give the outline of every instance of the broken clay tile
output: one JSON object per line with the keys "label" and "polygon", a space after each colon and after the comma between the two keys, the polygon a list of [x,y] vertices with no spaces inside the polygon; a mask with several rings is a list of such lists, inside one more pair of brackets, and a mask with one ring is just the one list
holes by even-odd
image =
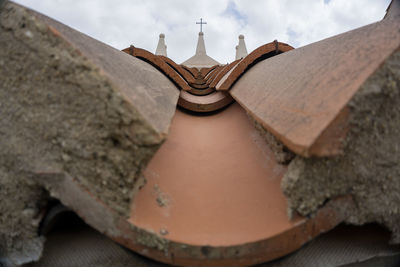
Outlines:
{"label": "broken clay tile", "polygon": [[[211,116],[194,116],[178,110],[173,120],[169,137],[153,158],[144,173],[148,182],[131,205],[131,215],[128,220],[119,216],[113,210],[90,194],[74,179],[59,172],[36,172],[35,180],[46,186],[53,196],[72,209],[90,225],[122,245],[148,257],[170,264],[184,266],[247,266],[275,259],[294,251],[314,237],[334,227],[347,217],[345,210],[353,206],[351,199],[346,197],[330,201],[312,218],[305,218],[298,216],[289,221],[286,213],[287,203],[280,189],[280,181],[287,169],[273,160],[272,153],[249,121],[245,112],[237,103],[222,112]],[[219,179],[207,179],[214,176],[217,172]],[[213,155],[213,160],[209,160],[209,154]],[[194,206],[197,212],[192,213]],[[193,172],[194,168],[200,171]]]}
{"label": "broken clay tile", "polygon": [[294,48],[289,45],[285,43],[275,41],[270,43],[263,45],[257,48],[244,58],[232,69],[224,76],[227,76],[221,79],[216,86],[216,90],[229,90],[236,80],[238,80],[243,73],[247,71],[252,66],[258,62],[265,59],[276,55],[282,53],[292,50]]}
{"label": "broken clay tile", "polygon": [[[340,140],[331,140],[325,136],[344,138],[339,134],[330,134],[325,131],[364,83],[400,45],[399,20],[385,20],[302,47],[258,63],[237,81],[231,91],[232,96],[267,130],[273,134],[291,150],[296,153],[308,157],[314,155],[324,156],[337,154],[340,150],[331,147],[333,143],[340,144]],[[321,136],[325,141],[318,140]],[[317,145],[318,149],[311,149]],[[329,150],[323,147],[330,146]]]}
{"label": "broken clay tile", "polygon": [[188,84],[180,74],[176,71],[161,58],[157,56],[146,50],[138,48],[131,46],[131,47],[123,49],[122,51],[136,57],[141,59],[147,62],[159,70],[176,84],[179,89],[186,90],[190,90],[190,86]]}
{"label": "broken clay tile", "polygon": [[[104,75],[114,83],[123,94],[132,104],[136,105],[139,111],[154,128],[166,135],[169,127],[169,121],[165,120],[166,116],[172,116],[174,111],[174,103],[177,93],[172,91],[171,84],[162,79],[159,74],[151,73],[155,84],[159,83],[161,85],[153,85],[146,81],[146,88],[151,86],[151,90],[145,89],[147,101],[153,102],[155,96],[162,97],[162,105],[157,104],[156,111],[151,105],[143,104],[142,100],[132,98],[132,88],[140,90],[134,86],[139,82],[144,82],[143,79],[139,79],[144,73],[139,69],[146,69],[147,72],[149,68],[142,68],[146,64],[141,64],[137,61],[125,56],[125,54],[99,41],[72,29],[71,28],[48,17],[30,10],[30,12],[49,26],[49,30],[56,36],[61,39],[65,39],[79,53],[86,56],[89,60],[98,66]],[[124,65],[128,66],[132,65],[132,71]],[[157,86],[160,88],[153,88]]]}
{"label": "broken clay tile", "polygon": [[240,59],[239,59],[232,62],[227,65],[220,71],[209,85],[211,88],[215,88],[218,82],[233,68],[242,60]]}
{"label": "broken clay tile", "polygon": [[27,259],[37,252],[40,256],[42,239],[37,237],[37,229],[44,206],[49,197],[43,187],[35,184],[32,177],[39,171],[56,170],[62,176],[72,176],[84,189],[86,194],[98,198],[123,219],[129,212],[129,206],[138,186],[142,182],[141,171],[167,136],[171,120],[175,112],[179,92],[167,78],[146,63],[38,13],[8,1],[2,2],[0,9],[0,60],[6,65],[0,68],[1,89],[0,94],[1,115],[0,119],[1,139],[8,142],[0,142],[0,197],[2,201],[0,221],[0,236],[7,238],[11,232],[10,243],[1,243],[1,257],[15,254],[13,248],[28,254]]}
{"label": "broken clay tile", "polygon": [[[207,67],[192,72],[168,59],[131,47],[128,52],[149,62],[172,80],[187,83],[190,90],[180,92],[178,103],[182,108],[175,112],[168,138],[156,152],[166,133],[151,127],[132,103],[142,100],[146,90],[128,87],[161,86],[167,91],[156,90],[149,102],[137,104],[148,105],[147,109],[157,109],[160,101],[176,100],[176,93],[170,81],[146,64],[121,53],[112,52],[107,47],[56,24],[47,28],[37,24],[33,34],[45,35],[36,46],[29,42],[36,21],[23,21],[28,33],[12,24],[22,14],[15,12],[0,18],[2,32],[0,44],[7,49],[2,54],[12,67],[0,71],[8,90],[0,104],[7,111],[0,121],[6,131],[7,144],[2,144],[0,151],[0,172],[2,180],[13,181],[25,174],[41,192],[24,191],[26,202],[38,202],[49,194],[77,212],[87,223],[126,247],[159,261],[176,265],[199,266],[246,266],[272,260],[292,252],[316,236],[341,222],[364,223],[373,220],[383,223],[394,232],[394,241],[400,243],[398,228],[398,198],[399,186],[396,179],[400,170],[397,163],[400,116],[398,82],[400,57],[398,30],[379,29],[394,38],[397,45],[375,43],[357,50],[345,37],[338,42],[355,54],[353,58],[331,43],[336,37],[314,44],[314,51],[324,51],[326,58],[314,59],[307,48],[289,62],[281,61],[282,55],[259,62],[292,47],[276,42],[260,47],[245,59],[226,66],[199,64],[205,52],[203,33],[199,34],[199,43],[196,55],[186,62]],[[325,107],[336,110],[303,155],[332,156],[347,150],[341,157],[307,158],[291,153],[284,165],[276,158],[274,148],[257,130],[270,130],[263,117],[265,109],[276,108],[273,101],[285,103],[280,107],[284,123],[291,116],[286,134],[293,130],[307,136],[307,128],[302,132],[295,128],[314,120],[325,119]],[[365,57],[371,57],[374,64],[382,54],[386,55],[356,93],[342,107],[331,105],[358,77],[345,68],[353,67],[346,60],[349,56],[355,65],[362,56],[360,73],[368,70]],[[36,50],[37,54],[24,53],[24,59],[16,62],[8,54],[21,39],[25,45]],[[133,72],[148,71],[148,75],[130,77],[113,69],[133,67],[126,62],[135,62]],[[231,92],[245,109],[233,101],[230,93],[209,87],[214,81],[218,88],[230,88],[241,77]],[[295,67],[309,71],[305,78],[299,69],[295,77],[285,71],[292,62]],[[344,75],[334,67],[341,66],[351,77],[344,85],[337,81]],[[284,66],[270,76],[269,63],[276,67],[277,61]],[[376,33],[368,31],[358,39],[371,41]],[[302,111],[307,105],[317,107],[317,112],[309,114]],[[279,129],[280,117],[272,117],[272,124]],[[321,85],[333,85],[328,93],[317,87]],[[119,86],[127,85],[128,95],[121,94]],[[163,102],[163,109],[173,110],[176,106]],[[1,217],[0,234],[4,233],[3,222],[14,225]],[[316,63],[320,59],[325,63],[309,67],[306,62]],[[305,116],[297,121],[292,113],[301,113]],[[331,75],[339,75],[328,83],[317,79],[331,79]],[[113,57],[126,61],[120,67]],[[1,190],[0,199],[11,199]],[[164,125],[169,125],[171,117],[165,116]],[[81,176],[92,175],[89,183]],[[288,57],[296,56],[296,50],[288,53]],[[285,94],[287,85],[295,87]],[[18,77],[21,67],[27,71]],[[16,189],[24,185],[13,182]],[[286,149],[278,140],[278,148]],[[82,167],[91,167],[85,174]],[[336,92],[334,86],[343,86]],[[287,211],[295,216],[289,218]],[[252,118],[258,128],[253,127]]]}
{"label": "broken clay tile", "polygon": [[[71,177],[64,177],[59,173],[38,173],[34,179],[48,188],[53,196],[72,209],[88,224],[121,245],[147,257],[166,263],[181,266],[247,266],[261,263],[279,258],[298,249],[312,238],[333,228],[346,218],[341,212],[347,208],[351,208],[353,204],[349,198],[336,199],[329,202],[312,218],[303,218],[299,216],[292,221],[285,219],[285,211],[268,207],[270,212],[266,215],[263,211],[257,214],[257,210],[262,210],[263,206],[254,208],[251,212],[244,209],[245,205],[238,205],[238,210],[242,212],[243,216],[227,222],[222,229],[226,229],[223,234],[210,236],[207,232],[207,226],[212,221],[214,227],[220,220],[211,217],[215,211],[207,212],[207,217],[196,216],[191,218],[192,212],[184,214],[175,211],[185,209],[194,199],[188,195],[183,194],[175,195],[179,199],[186,199],[187,204],[175,208],[166,206],[160,207],[158,203],[172,203],[173,198],[169,198],[170,202],[157,202],[158,193],[168,197],[161,187],[152,180],[150,192],[143,192],[141,198],[146,199],[150,193],[151,202],[143,202],[132,205],[132,217],[128,220],[121,218],[115,212],[93,196],[89,194]],[[136,225],[136,223],[148,219],[148,215],[142,211],[146,206],[155,212],[151,226],[163,225],[157,232],[149,228],[149,225]],[[247,236],[236,236],[235,227],[250,227],[246,222],[250,221],[249,214],[253,217],[257,216],[257,220],[251,221],[256,228]],[[261,184],[260,188],[270,188],[261,186],[265,184],[277,188],[280,184],[265,179],[257,180],[253,183],[257,185]],[[264,190],[274,194],[263,194],[281,206],[285,205],[273,190]],[[178,238],[176,228],[182,225],[184,230],[192,234]],[[196,232],[189,228],[197,217],[203,220],[208,219],[205,224],[195,224]],[[218,211],[217,216],[222,218],[221,221],[225,222],[224,216],[232,217],[232,209],[222,213]],[[261,239],[252,239],[254,233],[264,229]],[[172,213],[173,218],[178,220],[163,220],[167,216],[158,214],[161,212],[167,214]],[[225,240],[221,239],[225,246],[218,245],[218,237],[229,237]],[[238,192],[230,189],[224,192],[228,196]],[[203,233],[207,233],[200,240],[198,233]],[[250,197],[246,202],[254,202],[255,198]],[[141,211],[137,213],[133,212],[137,207]],[[167,187],[168,193],[175,190]],[[246,243],[237,242],[248,239]],[[208,189],[203,187],[195,191]],[[258,190],[257,195],[264,192]],[[81,206],[85,202],[85,209]],[[209,208],[202,206],[202,210]],[[265,219],[268,214],[272,216]]]}
{"label": "broken clay tile", "polygon": [[[96,151],[102,151],[108,147],[100,147],[108,139],[113,138],[122,145],[129,140],[122,140],[123,136],[130,135],[137,144],[144,143],[160,144],[167,135],[170,119],[174,113],[178,94],[172,83],[146,64],[83,34],[47,17],[7,1],[1,12],[1,23],[11,30],[1,33],[4,53],[2,59],[10,61],[8,68],[2,68],[2,74],[5,87],[14,80],[14,87],[27,88],[26,95],[15,95],[13,99],[27,96],[37,91],[51,96],[48,100],[53,104],[62,101],[50,114],[44,110],[36,110],[34,101],[44,101],[42,106],[47,108],[46,99],[36,99],[33,95],[24,106],[23,112],[37,117],[48,116],[44,120],[38,122],[37,127],[51,122],[54,129],[64,129],[64,134],[51,137],[65,144],[61,149],[72,158],[65,163],[75,175],[83,179],[93,177],[95,173],[89,174],[90,166],[74,167],[74,150],[79,148],[79,141],[86,149],[87,157]],[[27,73],[36,73],[36,69],[45,70],[54,75],[39,76],[35,78]],[[69,138],[75,139],[76,130],[81,136],[73,142],[77,145],[69,147]],[[15,71],[12,65],[25,63],[23,71]],[[103,127],[102,137],[92,133],[96,127]],[[27,31],[31,33],[19,40],[13,36]],[[28,46],[37,51],[34,56],[25,49],[16,48]],[[146,136],[127,130],[133,127],[138,127]],[[17,57],[18,51],[27,51],[31,56]],[[143,155],[137,154],[138,161],[148,159],[150,154]],[[30,134],[22,121],[19,125],[16,120],[13,126],[26,128],[26,134]],[[16,26],[22,21],[30,28],[23,29]],[[104,100],[108,105],[109,113],[104,113]],[[76,96],[86,89],[87,93],[83,98]],[[101,191],[111,187],[96,185]],[[14,91],[4,90],[7,94],[16,94]],[[115,122],[108,114],[115,113]],[[89,146],[84,144],[89,139],[93,143]],[[17,80],[22,74],[25,78],[21,81]],[[119,128],[120,120],[126,121]],[[72,102],[65,107],[67,99]],[[160,103],[153,102],[156,96]],[[81,105],[82,101],[88,101],[86,105]],[[81,120],[86,121],[91,118],[90,122],[77,122]],[[103,179],[95,178],[91,183]],[[138,123],[130,124],[129,119]],[[74,68],[79,71],[67,71]],[[103,101],[94,101],[104,97]],[[50,137],[47,133],[42,138]],[[96,164],[96,157],[91,163]],[[133,183],[129,182],[128,190]],[[27,90],[31,87],[37,90]],[[82,114],[92,114],[86,117]],[[70,57],[76,60],[71,62]],[[56,42],[55,46],[50,42]],[[57,66],[50,70],[51,66]],[[105,99],[111,99],[108,103]],[[84,162],[90,164],[90,160]],[[106,194],[100,198],[106,198]],[[4,105],[1,109],[6,110]]]}
{"label": "broken clay tile", "polygon": [[[178,111],[173,120],[169,137],[149,164],[145,172],[148,183],[140,192],[132,207],[132,214],[129,222],[140,228],[157,232],[161,229],[167,230],[168,234],[162,237],[170,242],[187,244],[187,249],[174,250],[174,245],[165,249],[169,254],[174,253],[173,264],[192,266],[247,266],[276,258],[294,250],[322,231],[328,230],[348,216],[337,209],[342,205],[342,210],[351,206],[350,198],[333,201],[324,207],[317,216],[312,219],[297,217],[292,220],[288,219],[286,211],[286,201],[280,189],[281,178],[287,169],[275,161],[271,151],[248,119],[244,110],[236,103],[221,112],[210,116],[195,116]],[[195,248],[207,245],[207,251],[197,254]],[[169,258],[164,256],[161,260],[170,262]],[[234,252],[227,252],[235,246]],[[199,261],[202,257],[208,261]],[[147,255],[155,256],[150,251]],[[192,213],[194,206],[197,212]]]}
{"label": "broken clay tile", "polygon": [[[329,151],[335,143],[330,139],[346,135],[346,139],[342,138],[343,154],[334,156],[306,158],[298,155],[289,163],[287,172],[282,180],[281,187],[287,197],[290,210],[295,211],[305,216],[309,216],[318,210],[321,205],[334,196],[339,196],[350,192],[355,204],[355,209],[351,211],[351,217],[346,222],[359,225],[374,221],[383,225],[392,232],[390,243],[395,244],[400,244],[399,213],[399,198],[400,186],[399,180],[400,168],[398,161],[400,157],[399,143],[400,123],[400,63],[400,51],[397,47],[365,81],[351,99],[325,130],[321,134],[308,152],[313,153],[313,149],[317,148],[317,152]],[[378,52],[388,53],[384,49]]]}
{"label": "broken clay tile", "polygon": [[186,82],[190,84],[195,82],[195,80],[192,74],[187,70],[180,65],[176,64],[173,60],[165,56],[158,56],[162,59],[173,68],[184,78]]}

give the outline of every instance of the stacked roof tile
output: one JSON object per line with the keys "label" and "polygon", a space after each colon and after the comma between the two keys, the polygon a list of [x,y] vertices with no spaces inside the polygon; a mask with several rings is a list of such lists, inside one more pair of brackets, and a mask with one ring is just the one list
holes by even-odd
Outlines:
{"label": "stacked roof tile", "polygon": [[[148,257],[178,265],[203,266],[233,265],[244,266],[278,258],[297,249],[312,238],[344,221],[359,224],[375,221],[385,225],[393,232],[392,241],[400,244],[399,220],[400,216],[400,145],[398,137],[400,133],[400,22],[399,1],[392,1],[385,20],[296,49],[287,44],[276,41],[263,45],[247,55],[243,40],[235,61],[224,66],[207,55],[201,31],[195,56],[179,65],[167,56],[163,34],[155,53],[131,46],[121,51],[112,48],[49,18],[7,1],[0,6],[0,43],[4,48],[0,53],[8,66],[0,70],[4,86],[0,103],[5,115],[0,120],[2,138],[11,141],[0,144],[1,171],[6,188],[20,188],[16,193],[21,200],[13,209],[1,210],[11,222],[0,227],[0,237],[11,238],[7,232],[7,226],[21,221],[17,214],[25,214],[18,237],[28,244],[38,242],[36,228],[27,220],[40,221],[45,213],[24,213],[25,204],[34,197],[35,209],[43,210],[39,203],[47,201],[43,188],[73,210],[89,224],[121,244]],[[19,241],[13,240],[5,250],[13,262],[19,260],[15,253]],[[7,200],[13,192],[2,190],[0,196]],[[8,208],[14,203],[6,201]]]}

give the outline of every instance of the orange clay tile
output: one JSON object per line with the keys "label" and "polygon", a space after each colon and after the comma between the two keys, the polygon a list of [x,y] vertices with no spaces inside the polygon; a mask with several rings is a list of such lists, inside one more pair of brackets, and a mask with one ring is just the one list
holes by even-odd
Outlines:
{"label": "orange clay tile", "polygon": [[190,84],[193,88],[202,89],[208,88],[207,84],[205,83],[204,79],[203,79],[199,78],[201,79],[196,79],[196,82],[192,84]]}
{"label": "orange clay tile", "polygon": [[231,96],[227,93],[223,92],[215,92],[205,95],[200,96],[191,94],[185,91],[181,91],[178,101],[178,106],[182,107],[191,111],[200,112],[210,112],[218,110],[230,104],[233,100]]}
{"label": "orange clay tile", "polygon": [[131,46],[131,47],[121,50],[124,52],[141,59],[147,62],[156,68],[160,71],[172,81],[173,81],[178,88],[184,90],[190,90],[190,87],[180,74],[179,74],[169,65],[161,58],[157,56],[146,50],[138,48]]}
{"label": "orange clay tile", "polygon": [[232,69],[226,74],[224,78],[221,78],[216,87],[217,90],[229,90],[236,80],[240,78],[241,75],[253,65],[257,63],[262,60],[293,49],[294,48],[285,43],[275,41],[261,46],[256,49],[244,58]]}
{"label": "orange clay tile", "polygon": [[163,56],[158,56],[163,60],[169,65],[184,78],[186,82],[190,84],[195,82],[195,80],[192,74],[180,65],[176,64],[173,60],[167,57]]}
{"label": "orange clay tile", "polygon": [[212,80],[225,66],[226,65],[221,65],[216,68],[205,77],[206,83],[208,85],[210,84]]}
{"label": "orange clay tile", "polygon": [[349,123],[350,111],[348,107],[344,107],[338,114],[336,117],[321,134],[310,148],[308,154],[321,157],[342,154],[344,147],[344,141],[350,127]]}
{"label": "orange clay tile", "polygon": [[219,65],[217,66],[216,66],[208,71],[204,77],[203,78],[206,82],[207,80],[212,73],[217,70],[221,67],[223,67]]}
{"label": "orange clay tile", "polygon": [[[328,230],[342,220],[343,216],[334,211],[327,217],[326,210],[319,214],[314,222],[298,217],[291,221],[287,218],[287,205],[286,200],[280,188],[281,179],[286,171],[286,166],[277,164],[271,151],[255,129],[242,108],[235,103],[222,112],[209,116],[193,116],[177,110],[171,126],[170,134],[167,140],[151,160],[144,173],[147,183],[138,194],[132,207],[132,214],[129,221],[136,226],[159,234],[170,241],[203,247],[202,255],[211,260],[209,262],[197,263],[188,257],[178,264],[184,263],[188,265],[211,265],[215,262],[236,265],[255,264],[281,256],[294,249],[322,231]],[[230,253],[226,250],[225,255],[216,251],[229,247],[237,247]]]}
{"label": "orange clay tile", "polygon": [[204,75],[209,75],[219,68],[217,65],[210,68],[204,68],[197,72],[195,79],[190,72],[191,68],[187,68],[177,64],[168,58],[163,56],[157,56],[145,50],[131,46],[131,47],[123,50],[124,52],[148,62],[158,69],[174,82],[178,88],[188,92],[186,93],[181,92],[180,96],[180,100],[178,100],[178,105],[192,111],[201,112],[208,112],[220,109],[231,103],[233,98],[228,94],[215,93],[215,89],[210,87],[206,84]]}
{"label": "orange clay tile", "polygon": [[200,74],[202,78],[206,77],[208,74],[216,68],[218,67],[218,65],[214,65],[216,66],[213,66],[209,68],[201,68],[200,70]]}
{"label": "orange clay tile", "polygon": [[240,59],[238,59],[225,66],[216,76],[210,83],[209,85],[211,88],[215,88],[215,87],[220,80],[233,68],[242,60]]}
{"label": "orange clay tile", "polygon": [[194,78],[197,78],[199,75],[199,70],[197,68],[184,66],[185,65],[181,65],[182,67],[191,73]]}
{"label": "orange clay tile", "polygon": [[[400,48],[400,20],[385,20],[299,48],[258,63],[241,77],[230,91],[231,95],[259,122],[294,152],[306,157],[313,156],[328,156],[340,153],[340,140],[330,140],[335,138],[343,139],[344,134],[340,134],[340,128],[347,132],[346,113],[345,107],[362,85],[381,65],[391,54]],[[327,132],[329,128],[333,129],[334,133]]]}
{"label": "orange clay tile", "polygon": [[213,92],[215,92],[215,89],[207,87],[200,88],[200,89],[196,87],[193,86],[189,91],[186,92],[189,92],[191,94],[200,96],[205,95],[207,95]]}

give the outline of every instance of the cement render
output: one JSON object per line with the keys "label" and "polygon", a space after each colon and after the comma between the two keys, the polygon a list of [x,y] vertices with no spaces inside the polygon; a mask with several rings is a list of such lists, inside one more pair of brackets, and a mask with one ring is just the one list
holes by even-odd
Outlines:
{"label": "cement render", "polygon": [[357,225],[372,222],[377,222],[387,227],[392,233],[391,242],[398,244],[400,240],[400,142],[400,52],[397,51],[387,59],[385,63],[367,80],[348,104],[351,111],[350,131],[345,141],[345,149],[343,155],[330,158],[304,158],[298,155],[290,162],[287,173],[282,182],[282,189],[288,199],[290,213],[297,212],[305,216],[313,216],[317,209],[325,204],[329,200],[338,196],[351,194],[356,204],[356,209],[351,212],[346,222]]}

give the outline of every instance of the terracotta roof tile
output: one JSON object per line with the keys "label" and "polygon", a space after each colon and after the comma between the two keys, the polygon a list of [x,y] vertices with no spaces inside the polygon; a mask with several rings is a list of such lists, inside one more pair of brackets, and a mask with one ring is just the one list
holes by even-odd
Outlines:
{"label": "terracotta roof tile", "polygon": [[[342,110],[370,75],[375,72],[388,56],[398,49],[400,41],[399,20],[384,20],[379,22],[302,47],[258,63],[250,70],[235,84],[230,92],[235,99],[259,122],[295,153],[308,157],[314,155],[321,156],[334,155],[341,151],[337,146],[341,142],[332,137],[344,138],[338,132],[338,126],[346,131],[346,121],[338,123],[334,120],[340,114],[346,120],[346,111]],[[334,134],[327,132],[329,128],[334,129]]]}
{"label": "terracotta roof tile", "polygon": [[193,77],[192,73],[187,70],[173,61],[173,60],[165,56],[158,56],[162,59],[169,65],[184,78],[186,82],[190,84],[195,82],[194,75]]}
{"label": "terracotta roof tile", "polygon": [[224,94],[216,93],[214,88],[210,88],[206,82],[207,77],[212,75],[215,71],[217,73],[224,68],[218,65],[208,68],[203,68],[199,70],[196,68],[189,68],[182,65],[178,65],[170,59],[164,56],[157,56],[148,51],[131,46],[123,50],[124,52],[148,62],[159,70],[177,85],[178,89],[182,89],[178,102],[178,105],[189,110],[197,112],[208,112],[220,109],[231,103],[233,100],[229,94]]}
{"label": "terracotta roof tile", "polygon": [[211,72],[207,75],[206,79],[206,83],[209,87],[209,85],[216,76],[223,70],[226,65],[221,65],[216,68]]}
{"label": "terracotta roof tile", "polygon": [[207,87],[200,88],[192,87],[191,89],[186,92],[188,92],[194,95],[198,95],[199,96],[203,95],[207,95],[213,92],[215,92],[215,89]]}
{"label": "terracotta roof tile", "polygon": [[168,64],[159,56],[155,55],[149,51],[132,46],[121,50],[126,53],[141,59],[147,62],[159,70],[176,84],[179,89],[186,90],[190,90],[190,87],[183,77]]}
{"label": "terracotta roof tile", "polygon": [[226,90],[221,90],[217,89],[220,88],[222,84],[223,84],[229,79],[233,80],[232,81],[232,83],[237,79],[241,77],[239,76],[235,77],[231,76],[232,73],[235,69],[240,63],[243,59],[240,59],[238,63],[229,70],[225,75],[220,78],[216,84],[215,89],[221,91],[228,91]]}
{"label": "terracotta roof tile", "polygon": [[263,45],[259,47],[253,51],[239,62],[236,66],[227,73],[224,78],[221,79],[216,86],[216,90],[229,90],[236,80],[240,78],[241,75],[249,69],[255,64],[262,60],[293,49],[294,48],[285,43],[275,41],[270,43]]}
{"label": "terracotta roof tile", "polygon": [[[280,187],[281,179],[287,168],[275,162],[271,151],[258,134],[242,108],[236,103],[219,113],[211,116],[197,116],[177,111],[171,127],[171,135],[149,164],[144,174],[148,178],[148,184],[141,190],[130,220],[131,224],[148,229],[169,229],[166,238],[188,244],[195,244],[184,250],[169,247],[175,255],[173,264],[188,266],[246,266],[277,258],[296,249],[313,237],[335,226],[342,221],[346,216],[338,211],[352,206],[352,201],[348,198],[337,199],[329,203],[312,219],[297,216],[290,221],[286,214],[287,203]],[[165,201],[166,205],[161,208],[155,200],[155,192],[162,196],[170,197],[171,202]],[[207,243],[207,252],[189,254],[188,250],[192,250]],[[170,263],[171,257],[161,255],[159,259]],[[206,196],[208,197],[199,201],[195,196]],[[227,253],[229,249],[235,248],[237,253]],[[247,229],[239,234],[236,232],[243,227]],[[188,187],[192,189],[190,193],[185,192]],[[209,257],[209,255],[222,255],[219,257]],[[195,205],[197,212],[191,213]],[[273,205],[265,205],[261,203],[273,203]],[[264,160],[268,161],[267,168]],[[168,209],[168,216],[164,215]]]}
{"label": "terracotta roof tile", "polygon": [[185,91],[181,91],[180,96],[178,101],[178,105],[192,111],[199,112],[209,112],[213,111],[218,110],[228,105],[233,101],[232,97],[228,94],[224,92],[213,92],[209,94],[200,96],[191,94]]}
{"label": "terracotta roof tile", "polygon": [[193,87],[199,89],[203,89],[208,88],[208,86],[203,78],[197,78],[194,83],[190,84]]}
{"label": "terracotta roof tile", "polygon": [[205,77],[212,71],[220,65],[215,65],[209,68],[201,68],[200,71],[201,77],[205,78],[203,77]]}
{"label": "terracotta roof tile", "polygon": [[215,88],[215,87],[220,80],[233,68],[239,63],[241,59],[239,59],[232,62],[227,65],[226,64],[223,68],[216,76],[211,82],[209,85],[211,88]]}
{"label": "terracotta roof tile", "polygon": [[233,101],[232,97],[228,94],[216,93],[214,88],[211,88],[206,82],[207,77],[212,75],[214,72],[218,73],[224,68],[218,65],[208,68],[203,68],[199,70],[196,68],[191,68],[181,65],[177,65],[174,61],[164,56],[157,56],[146,50],[131,46],[131,47],[121,50],[124,52],[141,59],[149,63],[160,71],[169,78],[177,85],[178,89],[182,89],[178,101],[178,105],[186,109],[197,112],[211,112],[225,107]]}
{"label": "terracotta roof tile", "polygon": [[194,78],[198,77],[199,73],[199,70],[197,68],[193,67],[188,67],[184,65],[181,65],[181,66],[192,74]]}
{"label": "terracotta roof tile", "polygon": [[[377,72],[387,58],[400,50],[400,22],[389,19],[294,50],[291,46],[277,41],[261,46],[246,57],[224,66],[215,66],[199,70],[179,65],[170,59],[132,46],[123,50],[135,59],[52,20],[38,15],[49,28],[40,29],[40,42],[24,42],[50,58],[44,63],[34,54],[34,64],[58,64],[42,45],[54,39],[52,50],[76,54],[76,60],[94,74],[94,83],[81,88],[81,76],[73,72],[72,78],[76,85],[63,78],[54,82],[56,75],[41,78],[48,82],[51,92],[63,85],[79,91],[73,99],[78,100],[83,96],[80,92],[85,89],[90,101],[101,100],[97,112],[102,115],[105,103],[111,113],[101,117],[99,127],[91,131],[113,136],[117,134],[127,138],[128,145],[120,148],[110,139],[109,156],[118,155],[106,165],[97,161],[94,170],[103,166],[101,174],[117,169],[123,164],[121,158],[141,161],[125,173],[116,173],[118,184],[107,191],[113,197],[123,195],[120,182],[127,177],[129,200],[124,202],[132,214],[118,213],[115,206],[121,202],[108,199],[91,188],[98,186],[98,182],[83,186],[78,182],[82,173],[66,173],[66,168],[53,171],[32,169],[35,179],[63,203],[71,208],[89,224],[119,243],[148,257],[176,265],[199,266],[248,266],[281,257],[297,249],[314,237],[346,220],[357,204],[355,195],[336,198],[332,195],[309,217],[296,214],[291,219],[287,214],[288,209],[299,211],[293,207],[294,194],[290,196],[290,189],[299,192],[299,173],[305,170],[292,165],[297,160],[311,160],[296,156],[289,166],[280,164],[248,118],[246,112],[292,150],[303,156],[331,156],[341,153],[344,139],[350,126],[351,107],[348,103],[370,76]],[[178,109],[175,113],[168,138],[154,155],[144,172],[142,170],[167,134],[178,93],[167,76],[180,90],[178,106],[196,112],[211,112],[227,107],[222,112],[208,116],[196,116]],[[138,192],[131,183],[145,177],[149,183]],[[104,128],[104,121],[111,118],[115,114],[116,122],[110,126],[111,132]],[[40,28],[35,20],[21,12],[35,30]],[[14,78],[9,84],[34,87]],[[166,78],[138,59],[148,62],[162,72]],[[64,127],[61,117],[54,117],[54,125]],[[206,52],[201,36],[197,50]],[[107,88],[107,92],[99,96],[97,88]],[[20,127],[22,132],[33,131],[28,127]],[[96,142],[92,135],[88,135],[91,145]],[[19,50],[9,45],[10,54]],[[100,137],[100,149],[104,146],[104,137]],[[21,29],[15,26],[14,31],[21,34]],[[84,105],[78,105],[81,111],[86,111]],[[23,41],[12,38],[16,45]],[[299,206],[304,205],[304,193]],[[26,105],[20,109],[28,113]],[[144,146],[138,153],[136,146]],[[56,103],[63,104],[62,96]],[[126,123],[126,128],[115,129]],[[60,57],[66,63],[71,59]],[[316,192],[320,187],[314,187],[311,191]],[[131,177],[131,172],[141,177]],[[309,179],[305,186],[311,188]],[[17,63],[21,63],[25,58],[21,57]],[[95,122],[89,127],[98,127]],[[56,174],[62,178],[53,179]],[[0,27],[1,33],[8,34]],[[394,80],[393,88],[398,89]]]}

